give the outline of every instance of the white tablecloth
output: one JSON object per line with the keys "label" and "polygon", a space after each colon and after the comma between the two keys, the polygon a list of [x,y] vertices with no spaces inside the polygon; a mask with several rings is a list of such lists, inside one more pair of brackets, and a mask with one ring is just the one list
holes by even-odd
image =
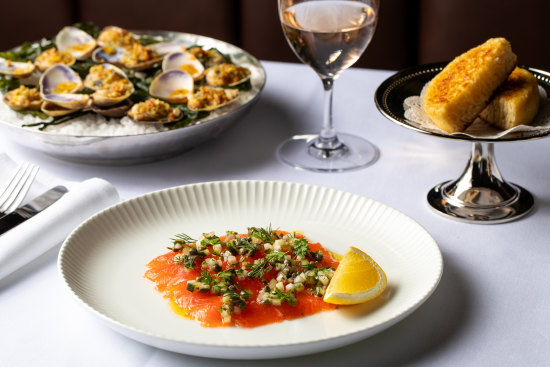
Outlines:
{"label": "white tablecloth", "polygon": [[21,147],[0,135],[0,148],[16,160],[28,160],[40,165],[42,170],[67,180],[81,181],[93,177],[101,177],[114,184],[123,199],[166,187],[205,181],[240,179],[282,180],[327,186],[363,195],[390,205],[415,219],[431,233],[441,248],[445,263],[443,276],[435,293],[412,315],[378,335],[346,347],[310,356],[281,360],[251,361],[227,361],[179,355],[140,344],[113,331],[77,303],[61,284],[56,265],[57,247],[0,283],[0,366],[225,366],[336,365],[359,366],[416,365],[427,366],[548,365],[550,358],[550,200],[550,139],[495,144],[496,157],[501,172],[505,178],[526,188],[535,196],[536,208],[528,217],[511,223],[496,225],[473,225],[450,220],[433,213],[426,201],[426,193],[436,184],[459,176],[466,164],[470,149],[470,143],[436,138],[413,132],[388,121],[376,109],[373,97],[375,88],[393,72],[361,69],[346,70],[335,84],[334,107],[335,125],[338,130],[357,134],[373,142],[381,151],[380,159],[371,167],[347,173],[328,174],[299,171],[279,163],[274,154],[277,145],[292,134],[318,132],[322,117],[322,85],[315,73],[305,66],[285,63],[264,62],[268,77],[266,86],[257,105],[231,129],[212,141],[184,154],[159,162],[128,166],[104,166],[69,163]]}

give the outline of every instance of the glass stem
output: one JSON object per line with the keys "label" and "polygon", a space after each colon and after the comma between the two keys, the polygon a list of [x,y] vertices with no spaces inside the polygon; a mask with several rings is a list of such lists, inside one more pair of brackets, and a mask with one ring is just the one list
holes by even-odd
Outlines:
{"label": "glass stem", "polygon": [[336,131],[333,126],[332,105],[333,89],[334,79],[330,77],[324,77],[322,79],[324,90],[324,105],[323,126],[318,138],[314,141],[314,146],[319,149],[328,150],[332,150],[340,148],[342,145],[337,136]]}

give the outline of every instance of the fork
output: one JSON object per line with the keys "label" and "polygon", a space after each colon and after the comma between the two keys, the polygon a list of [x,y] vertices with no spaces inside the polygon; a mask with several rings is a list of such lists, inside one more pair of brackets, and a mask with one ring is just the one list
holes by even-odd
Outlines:
{"label": "fork", "polygon": [[0,188],[0,217],[11,212],[17,208],[21,203],[30,188],[33,181],[39,169],[39,167],[28,162],[24,162],[19,165],[17,169],[8,180],[3,187]]}

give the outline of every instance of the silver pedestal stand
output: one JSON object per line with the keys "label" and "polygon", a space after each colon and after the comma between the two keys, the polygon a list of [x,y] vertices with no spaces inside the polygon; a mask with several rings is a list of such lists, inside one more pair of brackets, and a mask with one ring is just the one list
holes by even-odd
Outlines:
{"label": "silver pedestal stand", "polygon": [[534,205],[534,200],[532,195],[522,187],[505,181],[498,169],[494,155],[494,144],[486,142],[473,142],[470,158],[464,171],[458,179],[441,183],[430,190],[427,196],[428,202],[435,211],[458,220],[480,223],[501,223],[517,219],[529,213]]}

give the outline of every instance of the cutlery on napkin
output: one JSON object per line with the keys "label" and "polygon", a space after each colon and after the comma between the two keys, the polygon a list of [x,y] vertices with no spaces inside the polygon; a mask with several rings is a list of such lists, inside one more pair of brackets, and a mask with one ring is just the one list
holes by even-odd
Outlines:
{"label": "cutlery on napkin", "polygon": [[[64,182],[57,180],[68,188],[68,192],[53,204],[38,214],[0,236],[0,279],[12,273],[60,243],[82,222],[95,213],[119,201],[119,194],[111,183],[99,178],[92,178],[81,182]],[[4,154],[0,154],[0,175],[12,161]]]}

